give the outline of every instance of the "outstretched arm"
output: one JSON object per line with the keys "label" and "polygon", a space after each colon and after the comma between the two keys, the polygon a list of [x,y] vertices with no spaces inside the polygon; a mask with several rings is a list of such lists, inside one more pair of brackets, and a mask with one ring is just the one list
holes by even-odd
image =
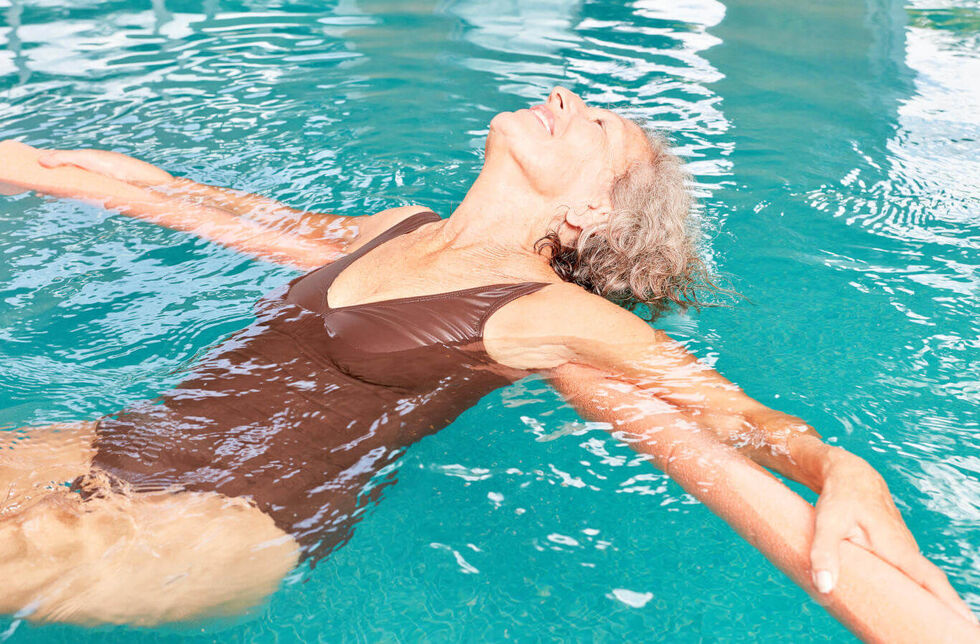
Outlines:
{"label": "outstretched arm", "polygon": [[669,406],[638,403],[634,393],[617,379],[601,371],[567,362],[553,371],[552,381],[586,417],[610,423],[618,438],[647,455],[688,492],[696,497],[810,594],[853,633],[866,642],[908,643],[943,642],[980,642],[980,630],[972,618],[961,619],[952,607],[875,554],[846,540],[840,544],[841,569],[839,582],[830,594],[817,593],[810,575],[810,549],[817,520],[812,506],[754,463],[732,448],[717,441],[710,430],[679,421]]}
{"label": "outstretched arm", "polygon": [[[840,576],[840,548],[847,541],[863,546],[913,579],[967,619],[974,618],[941,571],[919,553],[918,546],[902,520],[882,477],[864,460],[844,450],[824,443],[814,429],[800,419],[762,405],[664,334],[618,306],[574,286],[560,284],[518,301],[519,307],[505,308],[488,322],[484,339],[492,356],[512,366],[543,369],[554,384],[583,415],[605,421],[636,449],[652,456],[654,463],[669,473],[677,447],[696,438],[703,445],[707,438],[757,463],[804,484],[819,493],[812,543],[809,550],[810,584],[824,593],[833,590]],[[584,387],[569,374],[590,374],[592,385]],[[525,356],[532,356],[531,363],[518,363]]]}
{"label": "outstretched arm", "polygon": [[116,153],[95,150],[75,151],[44,151],[13,141],[2,141],[0,145],[0,191],[8,194],[27,190],[58,197],[77,199],[170,228],[193,233],[201,237],[259,257],[305,270],[321,266],[347,251],[347,247],[358,235],[357,218],[299,211],[264,197],[206,185],[176,177],[147,163]]}
{"label": "outstretched arm", "polygon": [[143,187],[152,188],[168,196],[200,205],[216,207],[271,229],[323,243],[342,244],[353,237],[353,218],[331,214],[298,210],[270,198],[237,190],[200,183],[181,177],[175,177],[163,170],[140,160],[115,152],[99,150],[61,150],[42,153],[38,160],[41,166],[48,168],[73,166]]}

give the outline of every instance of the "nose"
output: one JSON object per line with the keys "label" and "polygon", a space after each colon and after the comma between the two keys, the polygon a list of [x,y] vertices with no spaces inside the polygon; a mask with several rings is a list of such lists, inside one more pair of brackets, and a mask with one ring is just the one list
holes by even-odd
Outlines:
{"label": "nose", "polygon": [[559,112],[572,111],[584,107],[584,101],[574,93],[564,87],[556,86],[551,92],[548,99],[548,105]]}

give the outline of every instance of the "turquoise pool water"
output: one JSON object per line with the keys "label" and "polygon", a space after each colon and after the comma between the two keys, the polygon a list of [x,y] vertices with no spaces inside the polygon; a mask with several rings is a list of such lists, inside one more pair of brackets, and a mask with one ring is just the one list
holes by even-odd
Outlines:
{"label": "turquoise pool water", "polygon": [[[448,215],[479,168],[482,138],[492,114],[538,102],[555,83],[655,121],[675,138],[697,178],[714,265],[748,298],[736,307],[662,319],[660,325],[765,403],[808,419],[823,435],[869,460],[884,475],[924,552],[943,567],[975,611],[980,611],[980,370],[978,364],[980,257],[980,5],[970,0],[831,0],[808,6],[764,0],[657,2],[335,0],[331,2],[0,0],[0,135],[43,147],[112,147],[204,181],[268,194],[296,206],[354,214],[414,201]],[[409,449],[384,500],[368,513],[348,545],[247,617],[219,623],[146,630],[38,626],[0,618],[0,639],[21,642],[171,641],[549,641],[841,641],[848,633],[720,521],[603,431],[583,427],[541,380],[528,380],[492,395],[447,429]],[[164,390],[197,355],[249,321],[252,302],[293,274],[174,232],[72,203],[23,196],[0,200],[0,428],[94,417]]]}

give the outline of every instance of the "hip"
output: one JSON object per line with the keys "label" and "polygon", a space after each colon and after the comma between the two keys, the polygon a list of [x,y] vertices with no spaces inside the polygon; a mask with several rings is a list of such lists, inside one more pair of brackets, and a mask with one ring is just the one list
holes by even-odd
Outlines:
{"label": "hip", "polygon": [[[27,619],[81,623],[123,623],[144,625],[241,613],[269,596],[299,561],[299,544],[251,501],[214,492],[134,492],[120,479],[91,466],[95,422],[28,429],[0,463],[0,476],[11,490],[0,512],[0,578],[9,580],[0,596],[0,613],[21,612]],[[75,480],[71,490],[66,481]]]}

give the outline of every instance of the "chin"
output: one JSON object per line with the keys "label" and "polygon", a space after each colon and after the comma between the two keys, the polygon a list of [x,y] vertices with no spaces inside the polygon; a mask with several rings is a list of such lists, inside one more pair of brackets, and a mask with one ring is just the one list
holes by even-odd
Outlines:
{"label": "chin", "polygon": [[485,145],[485,150],[488,154],[492,148],[494,152],[500,152],[511,148],[512,139],[517,134],[515,121],[513,112],[501,112],[493,117],[490,122],[489,129]]}
{"label": "chin", "polygon": [[518,123],[516,123],[516,114],[513,112],[502,112],[497,114],[491,119],[489,127],[489,136],[500,135],[506,135],[513,132]]}
{"label": "chin", "polygon": [[[488,139],[493,139],[497,147],[512,149],[526,148],[530,145],[537,148],[540,143],[540,133],[530,128],[527,116],[519,112],[501,112],[493,117],[490,123]],[[536,119],[533,124],[537,126]]]}
{"label": "chin", "polygon": [[491,161],[515,165],[528,182],[532,184],[541,163],[541,156],[536,142],[530,139],[534,134],[529,132],[527,120],[516,112],[501,112],[492,118],[485,145],[485,162]]}

